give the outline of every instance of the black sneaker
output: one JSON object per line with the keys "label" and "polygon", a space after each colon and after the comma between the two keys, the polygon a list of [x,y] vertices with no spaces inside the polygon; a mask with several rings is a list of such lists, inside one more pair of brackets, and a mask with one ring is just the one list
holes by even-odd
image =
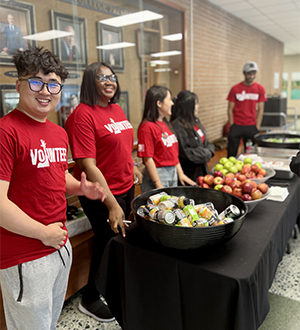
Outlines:
{"label": "black sneaker", "polygon": [[98,321],[105,322],[111,322],[115,320],[108,306],[100,299],[97,300],[93,302],[84,304],[82,300],[79,304],[78,308],[81,312],[89,316],[90,316]]}

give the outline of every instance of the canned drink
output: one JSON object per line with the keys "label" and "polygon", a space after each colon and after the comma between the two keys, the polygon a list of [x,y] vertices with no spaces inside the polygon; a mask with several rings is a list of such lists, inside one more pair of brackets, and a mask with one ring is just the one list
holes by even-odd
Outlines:
{"label": "canned drink", "polygon": [[156,212],[154,216],[154,219],[157,220],[162,223],[166,224],[171,225],[175,224],[175,216],[172,211],[166,210],[161,210],[157,212]]}
{"label": "canned drink", "polygon": [[187,217],[190,221],[193,226],[193,222],[197,220],[201,220],[200,219],[195,209],[192,205],[188,205],[183,208],[183,211]]}
{"label": "canned drink", "polygon": [[177,204],[171,200],[168,200],[161,202],[158,204],[158,208],[161,210],[174,210],[172,209],[176,208]]}
{"label": "canned drink", "polygon": [[209,226],[209,225],[206,219],[202,218],[199,218],[197,221],[197,219],[192,222],[192,226],[195,227],[205,227]]}
{"label": "canned drink", "polygon": [[177,226],[188,227],[192,227],[192,225],[190,221],[186,218],[179,220],[176,225]]}
{"label": "canned drink", "polygon": [[177,203],[177,199],[179,199],[175,196],[167,195],[163,195],[162,197],[161,195],[160,202],[164,202],[165,201],[170,200],[176,203]]}
{"label": "canned drink", "polygon": [[159,211],[158,207],[155,205],[151,204],[147,204],[145,208],[149,211],[149,214],[148,214],[150,218],[154,219],[154,217],[155,213]]}
{"label": "canned drink", "polygon": [[175,216],[177,222],[179,222],[181,220],[186,218],[186,216],[182,209],[175,209],[173,212]]}
{"label": "canned drink", "polygon": [[216,225],[224,225],[234,221],[232,218],[224,218],[224,219],[219,221]]}
{"label": "canned drink", "polygon": [[139,216],[146,217],[149,215],[149,212],[145,205],[141,205],[137,210],[137,213]]}
{"label": "canned drink", "polygon": [[199,216],[206,219],[207,220],[212,219],[210,218],[215,217],[213,210],[212,210],[204,204],[203,205],[199,205],[197,209],[198,209],[198,212],[197,212]]}
{"label": "canned drink", "polygon": [[192,199],[188,198],[184,196],[180,196],[179,198],[178,196],[177,202],[178,206],[182,208],[182,210],[185,206],[190,205],[194,206],[195,205],[195,201]]}
{"label": "canned drink", "polygon": [[218,216],[218,212],[215,208],[214,204],[211,202],[207,202],[206,201],[205,206],[209,208],[209,210],[210,210],[217,216]]}
{"label": "canned drink", "polygon": [[162,192],[149,196],[148,200],[148,204],[151,204],[158,205],[160,201],[160,198],[165,195],[169,195],[165,192]]}
{"label": "canned drink", "polygon": [[219,214],[218,218],[221,220],[225,219],[226,218],[232,218],[233,220],[239,217],[241,212],[240,212],[239,208],[235,205],[231,204],[224,210]]}
{"label": "canned drink", "polygon": [[208,225],[210,226],[214,226],[218,224],[219,220],[217,217],[213,216],[212,218],[207,221]]}

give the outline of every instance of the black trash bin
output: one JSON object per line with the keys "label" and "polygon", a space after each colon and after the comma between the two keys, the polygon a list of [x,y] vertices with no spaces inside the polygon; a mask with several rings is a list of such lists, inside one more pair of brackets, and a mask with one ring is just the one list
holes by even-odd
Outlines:
{"label": "black trash bin", "polygon": [[261,126],[264,127],[280,127],[284,125],[285,125],[285,121],[283,117],[279,115],[280,111],[281,112],[286,114],[287,104],[287,99],[277,94],[269,96],[268,95],[268,100],[265,104],[264,109],[264,113],[272,112],[273,113],[278,113],[277,117],[276,115],[264,116],[263,118]]}

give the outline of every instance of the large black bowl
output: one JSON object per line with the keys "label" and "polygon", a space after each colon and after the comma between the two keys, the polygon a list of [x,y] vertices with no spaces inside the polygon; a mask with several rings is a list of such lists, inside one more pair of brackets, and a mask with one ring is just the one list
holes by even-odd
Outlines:
{"label": "large black bowl", "polygon": [[258,146],[272,148],[293,149],[300,149],[300,142],[273,142],[265,141],[265,140],[270,138],[277,139],[293,139],[295,138],[300,139],[300,135],[296,134],[284,133],[280,132],[277,133],[273,132],[275,133],[256,134],[254,137],[255,142]]}
{"label": "large black bowl", "polygon": [[[132,211],[137,224],[145,229],[154,241],[164,246],[179,249],[193,249],[197,248],[223,244],[231,239],[240,229],[243,224],[245,216],[248,211],[246,204],[240,199],[233,195],[212,189],[208,189],[196,187],[171,187],[169,188],[156,189],[141,194],[134,199],[131,204]],[[141,205],[145,205],[149,196],[163,191],[174,196],[185,196],[194,199],[196,204],[208,202],[212,202],[219,213],[231,204],[237,205],[241,212],[241,216],[233,222],[223,225],[202,228],[202,227],[197,228],[173,226],[163,224],[156,222],[150,221],[137,214],[137,210]]]}

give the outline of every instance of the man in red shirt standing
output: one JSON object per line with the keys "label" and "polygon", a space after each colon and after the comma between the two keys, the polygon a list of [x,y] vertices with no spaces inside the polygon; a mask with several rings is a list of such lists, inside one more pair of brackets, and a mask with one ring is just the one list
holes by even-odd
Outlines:
{"label": "man in red shirt standing", "polygon": [[243,138],[245,144],[248,139],[253,140],[253,136],[258,133],[262,121],[264,108],[264,104],[267,100],[264,86],[254,82],[258,68],[256,62],[248,62],[244,65],[243,72],[245,77],[244,81],[232,87],[227,98],[228,102],[228,114],[230,129],[228,136],[228,157],[237,155],[240,139]]}

